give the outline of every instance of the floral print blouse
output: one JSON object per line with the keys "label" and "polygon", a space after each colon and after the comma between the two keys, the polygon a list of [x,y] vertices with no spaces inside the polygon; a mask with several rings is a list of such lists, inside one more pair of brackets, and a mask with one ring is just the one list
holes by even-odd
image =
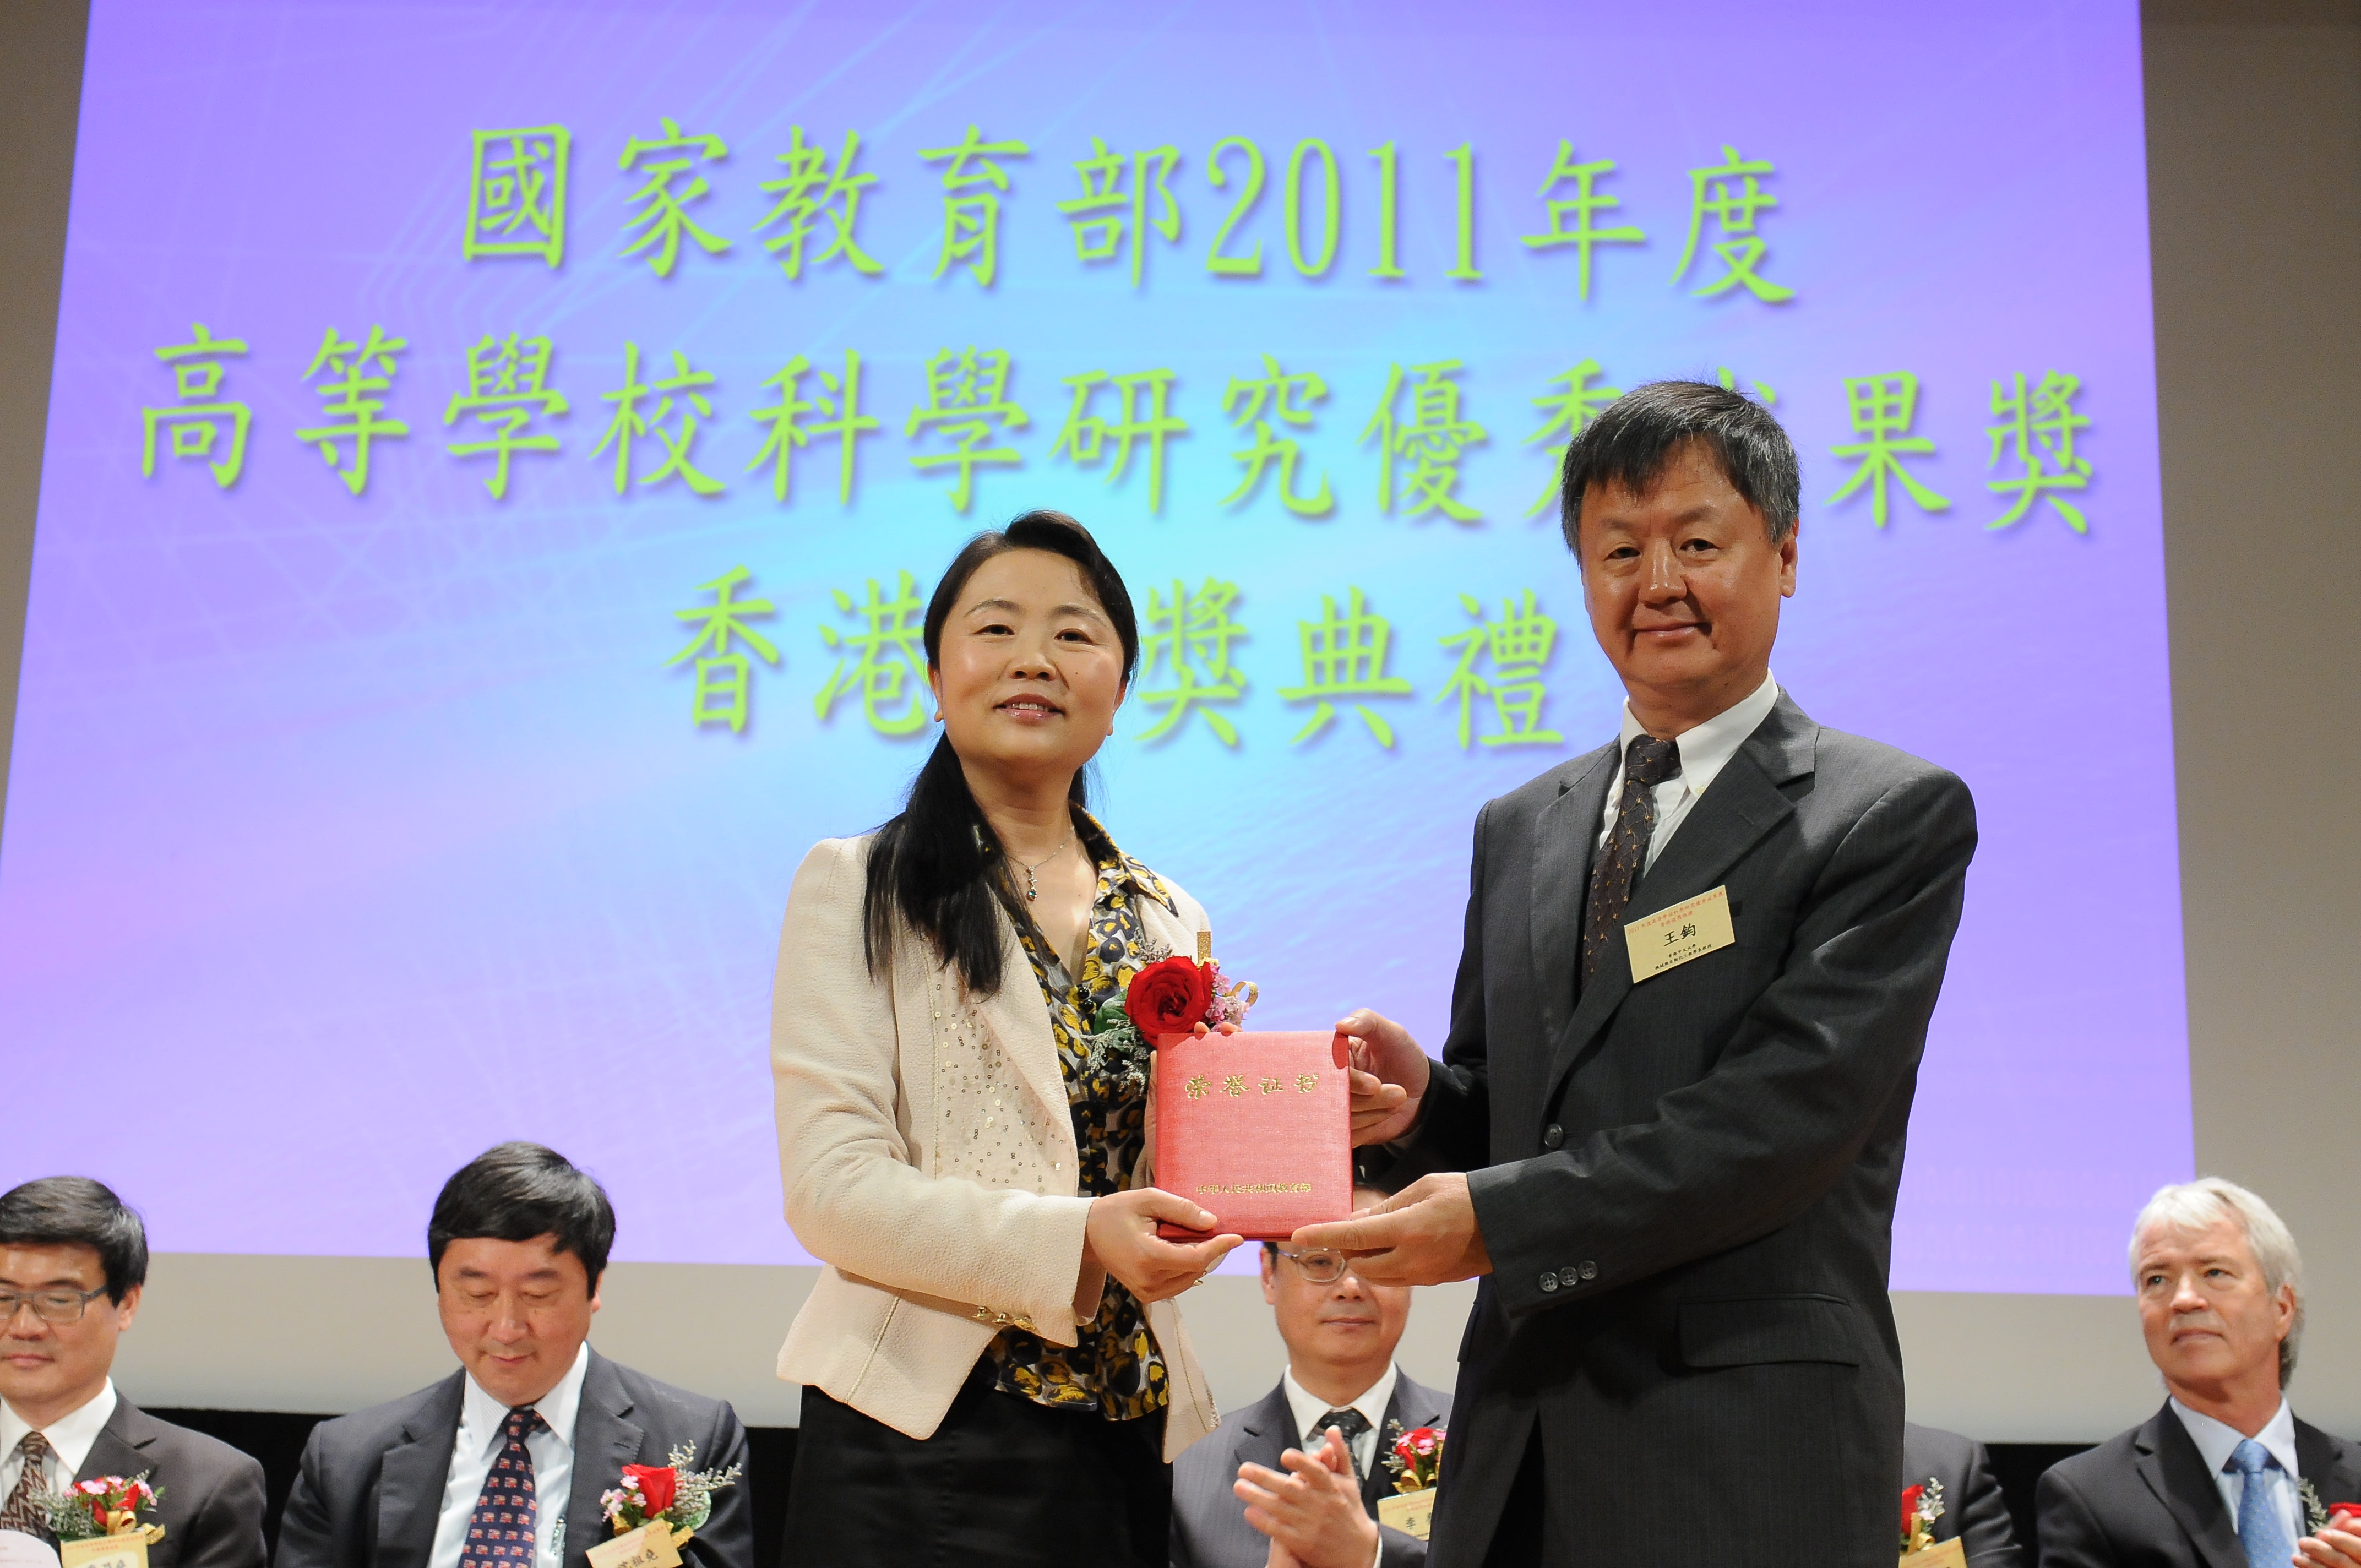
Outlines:
{"label": "floral print blouse", "polygon": [[[1093,1050],[1087,1035],[1101,1006],[1122,998],[1132,975],[1169,952],[1148,935],[1138,909],[1143,898],[1173,906],[1171,898],[1151,870],[1123,853],[1093,817],[1077,810],[1077,833],[1097,867],[1097,880],[1079,973],[1071,974],[1032,928],[1019,936],[1047,1003],[1076,1136],[1080,1196],[1095,1197],[1130,1189],[1146,1146],[1147,1080],[1139,1068]],[[1080,1329],[1074,1348],[1054,1345],[1024,1330],[1004,1329],[985,1352],[995,1366],[995,1388],[1049,1406],[1094,1411],[1109,1420],[1136,1420],[1164,1409],[1169,1401],[1168,1378],[1141,1304],[1123,1284],[1108,1278],[1095,1320]]]}

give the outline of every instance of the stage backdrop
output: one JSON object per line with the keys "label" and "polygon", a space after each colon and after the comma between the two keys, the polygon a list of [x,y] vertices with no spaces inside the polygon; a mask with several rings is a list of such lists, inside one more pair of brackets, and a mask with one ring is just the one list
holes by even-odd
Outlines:
{"label": "stage backdrop", "polygon": [[1202,898],[1228,967],[1262,983],[1261,1023],[1304,1028],[1371,1003],[1441,1048],[1477,806],[1616,734],[1619,701],[1554,519],[1555,454],[1619,389],[1673,374],[1720,378],[1772,407],[1804,454],[1802,566],[1774,669],[1812,717],[1928,756],[1973,785],[1983,840],[1919,1086],[1894,1266],[1902,1288],[2114,1291],[2126,1216],[2191,1165],[2136,25],[2134,0],[1965,7],[1529,5],[540,5],[99,0],[93,8],[0,886],[0,1028],[55,1101],[0,1152],[0,1181],[73,1168],[115,1182],[171,1251],[412,1254],[440,1179],[496,1139],[546,1139],[610,1184],[631,1260],[806,1262],[781,1220],[765,1048],[778,916],[810,843],[883,820],[931,740],[917,622],[934,578],[963,537],[1035,505],[1066,509],[1097,531],[1137,596],[1148,650],[1096,796],[1116,839]]}

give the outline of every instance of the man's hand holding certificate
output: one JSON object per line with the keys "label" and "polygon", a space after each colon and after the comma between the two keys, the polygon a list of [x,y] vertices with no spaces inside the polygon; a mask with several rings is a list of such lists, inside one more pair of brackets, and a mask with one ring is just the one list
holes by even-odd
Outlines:
{"label": "man's hand holding certificate", "polygon": [[[1346,1221],[1308,1226],[1295,1233],[1290,1245],[1300,1250],[1335,1250],[1352,1258],[1356,1273],[1374,1283],[1396,1285],[1434,1284],[1482,1276],[1491,1268],[1463,1172],[1428,1174],[1380,1204]],[[1392,1141],[1406,1135],[1417,1121],[1431,1063],[1413,1037],[1400,1024],[1363,1008],[1339,1022],[1338,1030],[1351,1040],[1353,1139],[1356,1146]]]}

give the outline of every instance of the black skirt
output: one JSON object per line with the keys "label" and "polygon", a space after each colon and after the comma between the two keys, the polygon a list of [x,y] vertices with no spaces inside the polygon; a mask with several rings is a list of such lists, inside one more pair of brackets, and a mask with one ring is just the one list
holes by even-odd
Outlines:
{"label": "black skirt", "polygon": [[1165,1412],[1129,1421],[1109,1421],[1094,1411],[1060,1409],[994,1389],[991,1364],[979,1362],[930,1439],[913,1439],[807,1385],[804,1390],[781,1568],[1168,1568],[1172,1470],[1161,1458]]}

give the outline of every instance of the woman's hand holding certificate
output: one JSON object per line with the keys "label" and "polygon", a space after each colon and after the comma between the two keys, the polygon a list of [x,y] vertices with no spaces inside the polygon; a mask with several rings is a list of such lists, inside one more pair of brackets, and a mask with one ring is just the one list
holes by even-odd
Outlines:
{"label": "woman's hand holding certificate", "polygon": [[1160,1301],[1181,1294],[1214,1267],[1244,1239],[1237,1234],[1223,1234],[1184,1245],[1158,1237],[1159,1222],[1200,1231],[1213,1227],[1218,1217],[1187,1199],[1150,1187],[1093,1198],[1085,1224],[1085,1266],[1099,1266],[1144,1302]]}

